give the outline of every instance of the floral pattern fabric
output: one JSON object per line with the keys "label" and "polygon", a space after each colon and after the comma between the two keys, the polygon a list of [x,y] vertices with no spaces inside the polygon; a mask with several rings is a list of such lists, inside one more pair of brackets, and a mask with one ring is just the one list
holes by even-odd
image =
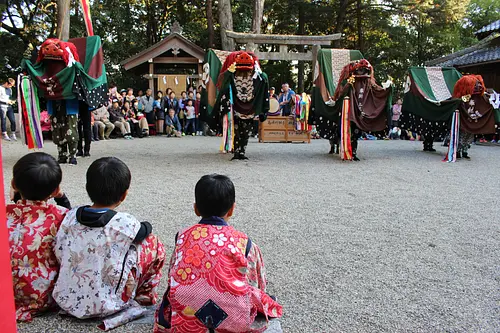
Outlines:
{"label": "floral pattern fabric", "polygon": [[54,253],[55,237],[67,211],[67,209],[40,201],[28,201],[22,200],[14,204],[10,204],[6,206],[7,220],[7,225],[9,233],[9,241],[17,320],[24,321],[29,321],[38,313],[53,308],[55,303],[51,295],[59,270],[59,265]]}
{"label": "floral pattern fabric", "polygon": [[118,319],[104,321],[104,326],[109,329],[132,320],[141,315],[141,311],[134,310],[132,305],[150,305],[156,303],[157,295],[157,287],[161,278],[161,271],[165,258],[165,251],[163,246],[156,236],[150,235],[139,244],[133,244],[134,239],[140,227],[140,222],[131,215],[124,213],[118,213],[103,227],[92,228],[79,223],[76,218],[76,208],[68,213],[62,224],[56,239],[56,255],[61,265],[60,274],[54,290],[53,297],[62,310],[78,318],[105,317],[116,314],[125,309]]}
{"label": "floral pattern fabric", "polygon": [[[208,328],[194,315],[210,299],[227,314],[227,318],[218,326],[215,332],[263,332],[267,327],[269,317],[281,317],[283,308],[265,293],[266,282],[261,252],[253,242],[247,257],[245,255],[249,237],[229,226],[198,224],[186,230],[178,235],[176,247],[171,259],[169,274],[169,286],[162,303],[156,314],[154,333],[206,333]],[[265,319],[261,326],[256,327],[255,320],[257,314],[263,315]]]}

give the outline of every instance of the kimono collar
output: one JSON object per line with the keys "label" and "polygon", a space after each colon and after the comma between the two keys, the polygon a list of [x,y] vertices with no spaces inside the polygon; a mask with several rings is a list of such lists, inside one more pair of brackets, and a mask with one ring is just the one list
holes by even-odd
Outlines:
{"label": "kimono collar", "polygon": [[226,221],[222,218],[221,217],[211,216],[213,217],[202,218],[199,224],[207,225],[222,226],[226,226],[228,225]]}
{"label": "kimono collar", "polygon": [[30,206],[35,206],[48,207],[48,205],[49,205],[47,201],[37,200],[36,201],[30,200],[21,199],[16,202],[17,205]]}

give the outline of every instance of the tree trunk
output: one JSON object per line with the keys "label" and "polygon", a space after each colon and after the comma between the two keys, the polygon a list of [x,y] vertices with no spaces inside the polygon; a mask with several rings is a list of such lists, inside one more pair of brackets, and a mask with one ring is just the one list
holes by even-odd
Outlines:
{"label": "tree trunk", "polygon": [[207,27],[208,25],[208,47],[213,49],[214,45],[214,38],[215,40],[214,32],[214,28],[213,7],[213,0],[207,0],[206,3]]}
{"label": "tree trunk", "polygon": [[233,22],[231,4],[231,0],[219,0],[218,5],[219,18],[219,22],[221,30],[221,36],[222,46],[223,50],[232,51],[235,49],[234,41],[226,36],[226,30],[233,31]]}
{"label": "tree trunk", "polygon": [[56,29],[57,38],[63,40],[69,40],[70,18],[70,0],[57,0],[57,31]]}
{"label": "tree trunk", "polygon": [[[342,33],[343,30],[345,25],[345,21],[347,8],[349,4],[349,0],[340,0],[339,7],[337,14],[336,23],[334,32],[337,33]],[[341,47],[341,40],[335,40],[334,43],[334,47],[339,48]]]}
{"label": "tree trunk", "polygon": [[[298,7],[299,11],[298,20],[298,35],[304,35],[305,33],[305,13],[304,2],[301,2]],[[297,93],[301,93],[304,92],[304,77],[305,65],[304,61],[299,61],[298,64],[298,80]],[[304,46],[300,45],[299,46],[299,52],[304,52]]]}
{"label": "tree trunk", "polygon": [[357,28],[358,50],[362,53],[364,53],[363,30],[362,32],[362,0],[357,0],[356,5]]}
{"label": "tree trunk", "polygon": [[253,9],[252,30],[254,33],[259,34],[261,33],[261,28],[263,19],[263,15],[264,7],[265,0],[254,0]]}

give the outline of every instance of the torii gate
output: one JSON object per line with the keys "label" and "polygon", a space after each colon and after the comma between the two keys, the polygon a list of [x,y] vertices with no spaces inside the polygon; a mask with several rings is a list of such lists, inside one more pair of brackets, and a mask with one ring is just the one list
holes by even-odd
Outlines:
{"label": "torii gate", "polygon": [[[316,70],[317,55],[322,45],[329,46],[332,41],[338,40],[342,37],[340,33],[330,35],[320,36],[288,35],[262,34],[242,33],[226,30],[226,36],[234,40],[236,43],[245,45],[246,50],[254,52],[257,57],[261,60],[302,61],[311,61],[313,70]],[[279,45],[279,52],[261,52],[257,46],[261,44],[274,45]],[[311,46],[311,51],[290,53],[288,50],[289,45]]]}

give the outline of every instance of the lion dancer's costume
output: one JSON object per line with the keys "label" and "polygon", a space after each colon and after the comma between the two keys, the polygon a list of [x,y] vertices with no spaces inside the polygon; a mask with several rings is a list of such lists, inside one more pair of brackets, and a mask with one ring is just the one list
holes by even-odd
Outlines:
{"label": "lion dancer's costume", "polygon": [[454,67],[410,67],[406,83],[404,100],[402,110],[401,127],[414,132],[421,133],[424,137],[424,151],[436,151],[432,146],[434,139],[443,139],[446,134],[450,134],[450,142],[449,149],[444,161],[453,162],[462,157],[469,158],[468,149],[475,134],[489,134],[495,132],[495,116],[493,109],[488,100],[484,95],[485,89],[481,76],[471,75],[462,76]]}
{"label": "lion dancer's costume", "polygon": [[[21,75],[20,82],[22,87],[21,91],[38,91],[38,95],[47,101],[47,108],[52,120],[53,140],[58,148],[60,163],[67,163],[76,164],[76,155],[79,137],[77,128],[78,114],[84,112],[89,113],[89,108],[96,108],[107,99],[107,84],[100,37],[93,36],[86,38],[78,38],[65,42],[55,39],[48,39],[41,46],[36,63],[32,64],[29,60],[23,60],[24,71],[29,75]],[[41,148],[41,145],[30,145],[31,137],[37,137],[37,132],[29,121],[40,111],[33,108],[22,108],[23,116],[23,136],[29,148]],[[33,102],[39,98],[35,92],[28,94],[19,94],[23,105],[37,105],[39,101]],[[90,149],[90,139],[85,136],[85,150],[87,154]]]}
{"label": "lion dancer's costume", "polygon": [[359,161],[357,155],[358,141],[363,131],[368,132],[382,131],[387,128],[390,110],[392,88],[390,86],[384,87],[377,85],[371,64],[365,59],[349,63],[342,69],[332,101],[334,116],[328,117],[316,116],[312,123],[318,126],[320,133],[331,133],[321,135],[330,139],[331,148],[330,153],[340,153],[342,160],[350,160]]}
{"label": "lion dancer's costume", "polygon": [[495,117],[493,107],[489,102],[485,95],[485,86],[481,75],[465,75],[456,82],[453,92],[453,98],[459,99],[459,105],[452,118],[449,149],[444,161],[452,162],[460,158],[470,159],[468,151],[474,138],[474,134],[490,134],[495,132]]}
{"label": "lion dancer's costume", "polygon": [[268,79],[267,75],[261,71],[258,60],[251,52],[238,51],[232,53],[226,58],[219,76],[218,85],[219,91],[216,104],[214,108],[215,112],[214,117],[218,118],[222,121],[223,133],[223,143],[222,152],[234,152],[233,159],[248,159],[245,155],[249,137],[252,132],[254,119],[257,115],[261,121],[265,121],[267,112],[269,110]]}
{"label": "lion dancer's costume", "polygon": [[27,144],[29,149],[42,148],[43,144],[39,122],[40,112],[38,97],[41,97],[47,101],[47,109],[51,115],[53,132],[53,141],[58,147],[60,163],[67,163],[76,164],[76,154],[79,138],[77,126],[78,122],[78,114],[83,125],[83,134],[85,141],[85,147],[79,147],[84,151],[82,155],[89,156],[91,138],[90,127],[90,109],[96,109],[107,101],[107,82],[100,36],[93,36],[93,31],[88,0],[81,0],[87,31],[89,37],[71,39],[67,42],[56,39],[48,39],[41,45],[36,62],[32,64],[30,60],[24,60],[22,66],[24,73],[19,78],[19,100],[23,141]]}

